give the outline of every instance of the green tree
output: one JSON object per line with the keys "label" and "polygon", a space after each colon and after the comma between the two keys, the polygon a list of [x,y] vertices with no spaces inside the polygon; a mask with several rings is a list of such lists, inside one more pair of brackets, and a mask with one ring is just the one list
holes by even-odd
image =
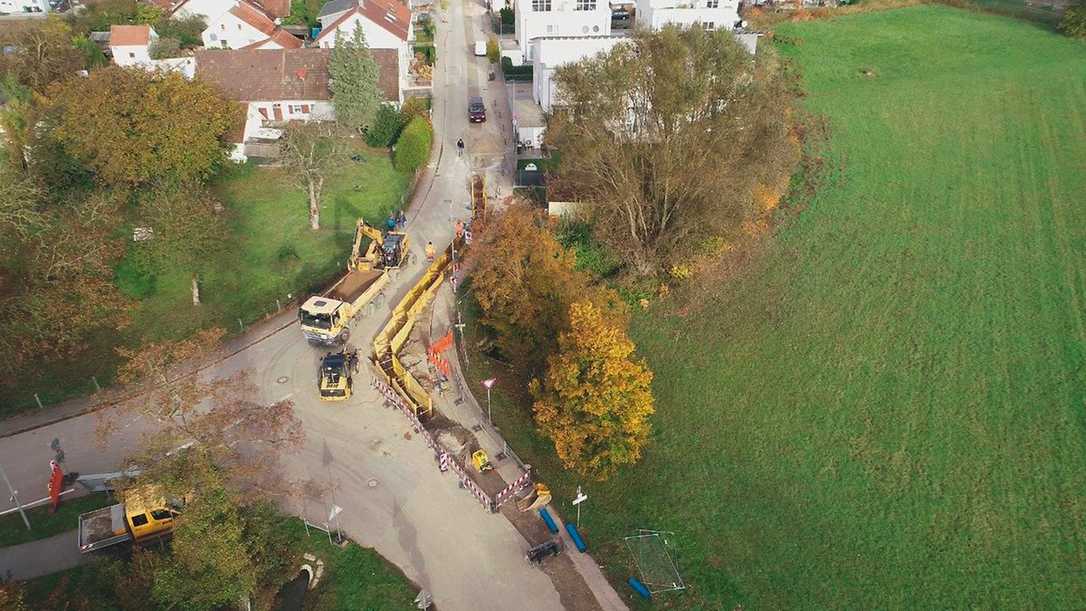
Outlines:
{"label": "green tree", "polygon": [[378,84],[380,72],[367,44],[361,27],[356,27],[350,39],[346,39],[337,31],[335,45],[330,56],[329,73],[332,80],[332,100],[336,115],[336,121],[341,125],[354,130],[361,130],[371,123],[382,99]]}
{"label": "green tree", "polygon": [[596,235],[643,276],[686,262],[708,239],[735,234],[756,211],[753,190],[759,183],[776,184],[776,176],[789,176],[799,155],[792,132],[795,85],[769,50],[752,58],[729,31],[668,27],[656,32],[638,30],[627,42],[598,57],[560,67],[554,76],[563,106],[550,121],[547,132],[549,144],[563,152],[555,186],[590,204]]}
{"label": "green tree", "polygon": [[491,64],[496,64],[500,61],[501,53],[498,41],[493,35],[487,38],[486,49],[486,53],[488,60]]}
{"label": "green tree", "polygon": [[420,117],[415,117],[405,127],[396,143],[394,157],[394,166],[400,171],[407,174],[413,173],[428,162],[432,143],[432,129],[428,121]]}
{"label": "green tree", "polygon": [[334,124],[330,122],[313,121],[305,123],[292,121],[286,128],[280,142],[281,159],[306,192],[309,211],[310,228],[317,231],[320,227],[320,203],[325,179],[343,157],[345,153],[343,141],[336,132]]}
{"label": "green tree", "polygon": [[531,381],[530,390],[534,398],[533,412],[541,431],[551,439],[564,466],[600,480],[609,478],[620,467],[638,462],[649,437],[651,426],[648,419],[655,410],[651,389],[652,374],[643,362],[632,358],[635,348],[622,326],[590,301],[577,301],[570,306],[568,328],[558,337],[558,352],[549,358],[545,379]]}
{"label": "green tree", "polygon": [[1060,30],[1067,35],[1076,38],[1086,38],[1086,4],[1080,2],[1075,5],[1066,8],[1060,24]]}
{"label": "green tree", "polygon": [[27,154],[32,134],[32,127],[35,123],[37,111],[30,88],[21,84],[13,73],[0,76],[0,97],[6,98],[6,103],[0,107],[0,128],[6,147],[6,161],[16,172],[25,172],[29,166]]}
{"label": "green tree", "polygon": [[387,148],[396,140],[404,126],[404,119],[400,112],[388,104],[381,104],[371,125],[367,128],[365,136],[366,143],[373,147]]}
{"label": "green tree", "polygon": [[153,28],[160,38],[172,38],[177,40],[182,48],[190,48],[202,46],[202,33],[207,27],[205,19],[200,15],[190,15],[188,16],[163,16],[154,23]]}
{"label": "green tree", "polygon": [[176,57],[180,54],[181,47],[181,43],[178,39],[169,37],[159,37],[149,46],[149,56],[153,59],[162,59]]}
{"label": "green tree", "polygon": [[222,138],[238,119],[237,107],[222,99],[212,87],[198,80],[190,81],[175,72],[157,73],[111,66],[92,72],[89,78],[67,81],[50,88],[45,116],[46,134],[94,173],[100,182],[110,185],[138,186],[163,182],[175,183],[198,182],[212,175],[227,158],[227,147]]}
{"label": "green tree", "polygon": [[78,71],[86,67],[85,53],[73,44],[73,29],[59,17],[51,16],[38,24],[23,29],[11,42],[14,52],[0,55],[2,71],[13,76],[20,83],[36,93],[42,93],[53,83],[75,76]]}
{"label": "green tree", "polygon": [[142,197],[139,206],[140,222],[153,230],[153,238],[132,246],[144,249],[154,269],[161,271],[181,269],[191,272],[192,297],[193,305],[200,305],[199,275],[211,267],[217,265],[221,254],[225,252],[231,236],[222,211],[223,207],[209,190],[198,185],[184,185],[179,187],[164,186]]}
{"label": "green tree", "polygon": [[201,447],[194,447],[185,452],[184,461],[185,467],[184,478],[190,500],[185,504],[175,524],[169,561],[161,563],[154,575],[151,595],[162,608],[213,609],[234,605],[254,592],[257,585],[258,572],[251,560],[244,537],[244,526],[239,499],[229,490],[223,478]]}

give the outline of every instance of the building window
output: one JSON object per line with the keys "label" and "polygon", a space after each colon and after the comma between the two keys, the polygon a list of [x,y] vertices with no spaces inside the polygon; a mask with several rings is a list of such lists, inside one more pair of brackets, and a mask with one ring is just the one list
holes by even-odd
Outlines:
{"label": "building window", "polygon": [[240,31],[242,30],[242,25],[240,23],[236,25],[239,32]]}
{"label": "building window", "polygon": [[220,24],[220,29],[223,31],[225,31],[225,24]]}
{"label": "building window", "polygon": [[711,9],[715,9],[719,7],[719,0],[707,0],[706,7],[707,8]]}
{"label": "building window", "polygon": [[308,114],[308,105],[295,105],[291,104],[289,108],[291,114]]}
{"label": "building window", "polygon": [[554,34],[555,32],[555,26],[551,24],[547,24],[547,34]]}
{"label": "building window", "polygon": [[597,5],[596,0],[576,0],[575,10],[582,11],[592,11],[596,10]]}
{"label": "building window", "polygon": [[711,22],[705,22],[703,27],[707,30],[711,30],[715,29],[715,23],[710,21]]}
{"label": "building window", "polygon": [[552,0],[532,0],[532,10],[537,12],[552,11]]}
{"label": "building window", "polygon": [[135,54],[133,52],[129,52],[128,54],[129,58],[135,58]]}
{"label": "building window", "polygon": [[221,43],[221,48],[225,49],[228,48],[228,43],[226,40],[222,40]]}

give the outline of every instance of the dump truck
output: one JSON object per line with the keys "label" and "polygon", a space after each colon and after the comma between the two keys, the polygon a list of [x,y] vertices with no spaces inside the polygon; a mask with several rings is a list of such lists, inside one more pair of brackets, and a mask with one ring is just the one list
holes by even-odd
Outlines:
{"label": "dump truck", "polygon": [[[383,234],[377,229],[367,224],[364,219],[359,219],[356,225],[356,235],[348,262],[346,275],[322,295],[310,297],[299,310],[299,319],[303,333],[310,343],[329,346],[345,342],[349,337],[349,323],[374,297],[382,291],[389,280],[387,271],[399,268],[408,260],[409,246],[407,235],[401,232],[391,231]],[[366,249],[362,248],[363,240],[368,237],[370,241]]]}
{"label": "dump truck", "polygon": [[322,295],[310,297],[299,309],[299,321],[304,335],[311,344],[331,345],[344,342],[350,337],[349,323],[374,297],[382,291],[388,281],[388,270],[360,269],[351,270]]}
{"label": "dump truck", "polygon": [[322,359],[318,373],[318,388],[321,401],[340,401],[350,398],[353,388],[352,373],[357,370],[358,362],[357,351],[349,350],[335,353],[329,353]]}
{"label": "dump truck", "polygon": [[78,517],[78,545],[81,553],[88,553],[128,542],[141,544],[167,537],[172,534],[176,510],[168,504],[164,496],[154,486],[141,486],[130,491],[125,495],[124,502],[82,514]]}

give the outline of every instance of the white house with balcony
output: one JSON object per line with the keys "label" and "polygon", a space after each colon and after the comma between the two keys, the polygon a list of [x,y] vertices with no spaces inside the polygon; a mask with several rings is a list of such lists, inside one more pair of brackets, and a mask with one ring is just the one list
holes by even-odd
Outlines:
{"label": "white house with balcony", "polygon": [[657,30],[667,25],[672,24],[684,27],[699,25],[708,29],[723,29],[732,30],[740,21],[738,0],[636,0],[636,22],[638,26],[653,30]]}
{"label": "white house with balcony", "polygon": [[151,26],[145,25],[112,25],[110,30],[109,49],[114,63],[123,67],[138,67],[146,70],[177,71],[187,78],[192,78],[195,72],[195,60],[191,56],[157,59],[150,58],[150,47],[159,38]]}
{"label": "white house with balcony", "polygon": [[607,0],[517,0],[515,6],[516,37],[520,50],[524,53],[524,63],[534,63],[534,52],[532,40],[542,37],[580,37],[589,36],[598,37],[611,35],[611,9]]}
{"label": "white house with balcony", "polygon": [[533,88],[533,97],[543,111],[549,113],[554,105],[559,102],[553,77],[556,70],[563,65],[580,61],[609,51],[617,45],[629,40],[627,35],[611,35],[609,36],[546,37],[535,38],[532,42]]}

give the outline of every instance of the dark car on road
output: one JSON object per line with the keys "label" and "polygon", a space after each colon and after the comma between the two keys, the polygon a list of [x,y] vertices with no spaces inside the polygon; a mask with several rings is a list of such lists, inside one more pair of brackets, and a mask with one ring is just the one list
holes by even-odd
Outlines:
{"label": "dark car on road", "polygon": [[469,121],[473,123],[486,121],[486,111],[484,102],[482,97],[477,96],[469,97],[468,112]]}

